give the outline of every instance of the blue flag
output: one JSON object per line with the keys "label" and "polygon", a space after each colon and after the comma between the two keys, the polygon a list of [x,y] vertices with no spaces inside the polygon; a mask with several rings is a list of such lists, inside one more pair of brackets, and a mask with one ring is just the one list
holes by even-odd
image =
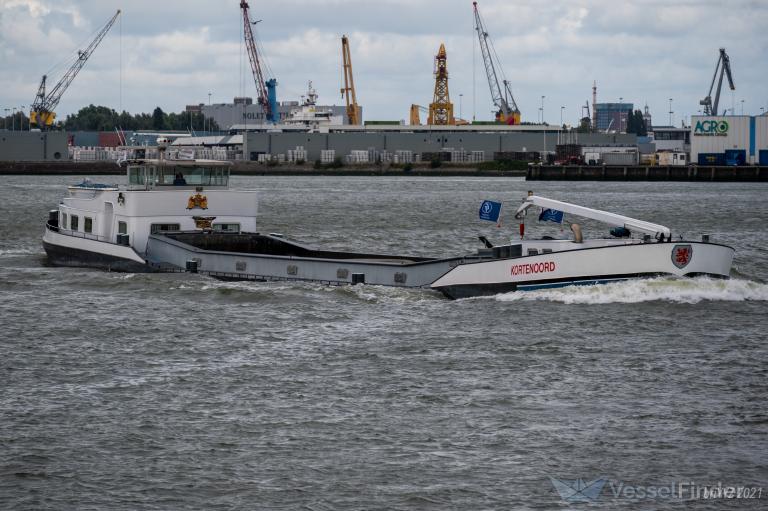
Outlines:
{"label": "blue flag", "polygon": [[561,211],[550,209],[543,209],[540,214],[538,220],[541,221],[549,221],[557,223],[563,223],[564,213]]}
{"label": "blue flag", "polygon": [[485,200],[481,205],[479,212],[479,219],[488,221],[498,222],[501,212],[502,204],[494,201]]}

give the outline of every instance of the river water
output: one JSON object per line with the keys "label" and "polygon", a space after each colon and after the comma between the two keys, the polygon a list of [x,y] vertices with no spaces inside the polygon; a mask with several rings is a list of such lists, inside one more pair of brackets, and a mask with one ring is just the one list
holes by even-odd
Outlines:
{"label": "river water", "polygon": [[[627,490],[683,484],[763,487],[763,499],[768,499],[768,348],[767,184],[647,183],[534,183],[500,178],[294,177],[235,177],[234,186],[261,190],[260,229],[330,248],[441,256],[478,249],[477,234],[498,242],[517,231],[509,212],[531,186],[538,194],[659,222],[696,240],[703,232],[738,249],[731,281],[661,279],[451,301],[434,292],[368,286],[336,287],[297,283],[227,283],[188,274],[123,274],[47,266],[40,242],[46,213],[79,177],[10,177],[0,189],[0,507],[4,509],[467,509],[668,509],[765,509],[766,500],[708,499],[627,495]],[[605,485],[591,504],[566,503],[550,478]],[[503,228],[476,220],[482,199],[509,200]],[[556,234],[558,227],[529,225],[529,231]],[[586,223],[587,236],[601,228]]]}

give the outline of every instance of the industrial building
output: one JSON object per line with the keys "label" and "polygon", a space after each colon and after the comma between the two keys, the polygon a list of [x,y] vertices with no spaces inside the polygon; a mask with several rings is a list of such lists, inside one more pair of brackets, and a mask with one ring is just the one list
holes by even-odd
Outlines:
{"label": "industrial building", "polygon": [[63,132],[17,131],[7,131],[0,131],[0,161],[60,161],[69,159],[67,140],[67,134]]}
{"label": "industrial building", "polygon": [[597,130],[605,132],[612,131],[622,133],[626,131],[628,120],[628,115],[633,111],[633,103],[595,103],[596,125]]}
{"label": "industrial building", "polygon": [[700,165],[740,165],[751,164],[768,165],[768,115],[756,116],[692,116],[690,131],[691,147],[691,161]]}
{"label": "industrial building", "polygon": [[[400,151],[409,151],[416,155],[455,151],[475,152],[483,151],[485,160],[499,159],[506,153],[541,152],[554,154],[557,146],[565,143],[589,146],[637,146],[637,137],[633,134],[588,134],[566,133],[556,127],[520,125],[516,126],[496,125],[478,127],[474,126],[383,126],[355,126],[333,127],[326,133],[248,131],[246,141],[246,150],[251,160],[258,160],[258,154],[279,155],[300,147],[306,151],[306,159],[312,161],[321,159],[322,151],[333,150],[340,156],[348,155],[357,150],[370,150],[393,153]],[[193,141],[181,140],[184,145]]]}
{"label": "industrial building", "polygon": [[690,152],[690,139],[691,131],[688,127],[683,128],[664,126],[656,126],[649,129],[649,134],[655,146],[655,151],[661,151]]}

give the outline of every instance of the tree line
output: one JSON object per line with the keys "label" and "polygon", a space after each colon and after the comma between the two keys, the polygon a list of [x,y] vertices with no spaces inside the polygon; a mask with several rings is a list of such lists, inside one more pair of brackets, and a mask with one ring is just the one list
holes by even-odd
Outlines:
{"label": "tree line", "polygon": [[[646,125],[645,119],[642,112],[639,110],[627,110],[627,116],[626,133],[633,134],[640,136],[647,136],[650,127]],[[589,117],[583,117],[575,131],[581,133],[588,133],[593,132],[591,125],[592,119]],[[613,130],[618,131],[617,127],[612,127]]]}
{"label": "tree line", "polygon": [[110,107],[91,105],[80,109],[77,113],[68,115],[61,124],[62,128],[68,131],[113,131],[117,128],[128,131],[142,130],[207,131],[217,131],[221,129],[213,119],[207,118],[202,114],[185,112],[173,113],[167,113],[157,106],[151,114],[147,113],[131,114],[125,111],[119,113]]}

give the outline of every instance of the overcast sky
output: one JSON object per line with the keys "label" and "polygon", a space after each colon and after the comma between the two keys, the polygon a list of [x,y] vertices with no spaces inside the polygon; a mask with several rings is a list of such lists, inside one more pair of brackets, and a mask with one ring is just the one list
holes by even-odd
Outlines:
{"label": "overcast sky", "polygon": [[[565,122],[576,123],[587,100],[591,101],[592,80],[598,80],[598,102],[630,101],[638,107],[648,104],[656,124],[668,124],[669,98],[673,98],[674,125],[699,110],[698,101],[707,94],[720,47],[728,49],[737,91],[724,91],[720,108],[735,106],[736,113],[754,113],[768,107],[768,0],[480,0],[479,6],[525,121],[537,122],[543,94],[545,121],[558,124],[563,105]],[[211,91],[213,102],[231,102],[236,95],[257,96],[243,46],[239,0],[130,0],[0,0],[0,109],[31,104],[42,74],[50,71],[49,83],[56,83],[73,56],[119,8],[123,14],[63,97],[57,111],[59,118],[91,103],[136,112],[151,112],[157,105],[167,111],[181,111],[186,104],[206,102]],[[278,100],[297,100],[312,79],[323,104],[342,104],[340,35],[349,34],[358,99],[367,120],[407,120],[411,103],[429,105],[433,90],[433,59],[442,41],[447,46],[451,99],[466,119],[490,120],[492,109],[488,85],[476,45],[471,0],[251,0],[252,18],[264,20],[257,27],[271,69],[278,80]]]}

